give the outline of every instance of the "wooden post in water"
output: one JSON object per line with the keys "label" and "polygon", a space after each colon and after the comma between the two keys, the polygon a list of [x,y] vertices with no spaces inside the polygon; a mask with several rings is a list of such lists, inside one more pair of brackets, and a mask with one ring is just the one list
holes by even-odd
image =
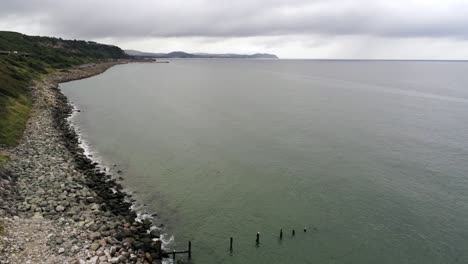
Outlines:
{"label": "wooden post in water", "polygon": [[293,228],[292,232],[292,236],[295,236],[295,230]]}
{"label": "wooden post in water", "polygon": [[283,229],[280,229],[280,240],[282,240],[283,236]]}
{"label": "wooden post in water", "polygon": [[176,250],[173,250],[173,259],[175,262],[176,256]]}
{"label": "wooden post in water", "polygon": [[257,232],[256,239],[256,244],[258,245],[260,242],[260,232]]}
{"label": "wooden post in water", "polygon": [[188,259],[191,259],[191,241],[189,241],[188,244]]}
{"label": "wooden post in water", "polygon": [[233,249],[233,237],[230,237],[230,250],[232,253]]}

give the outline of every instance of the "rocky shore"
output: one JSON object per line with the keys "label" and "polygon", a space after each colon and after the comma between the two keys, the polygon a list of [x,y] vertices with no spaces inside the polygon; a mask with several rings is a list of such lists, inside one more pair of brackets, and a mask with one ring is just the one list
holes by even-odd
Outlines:
{"label": "rocky shore", "polygon": [[58,88],[58,83],[89,77],[103,72],[112,66],[126,61],[85,65],[46,76],[32,87],[32,95],[34,103],[29,121],[20,144],[15,147],[1,150],[9,156],[10,160],[0,172],[0,263],[141,263],[161,263],[160,259],[164,252],[160,251],[159,232],[151,228],[152,224],[151,220],[137,221],[135,212],[131,210],[130,196],[122,191],[122,186],[109,175],[99,169],[94,162],[84,155],[84,151],[79,145],[79,139],[74,130],[67,121],[73,110],[66,98]]}

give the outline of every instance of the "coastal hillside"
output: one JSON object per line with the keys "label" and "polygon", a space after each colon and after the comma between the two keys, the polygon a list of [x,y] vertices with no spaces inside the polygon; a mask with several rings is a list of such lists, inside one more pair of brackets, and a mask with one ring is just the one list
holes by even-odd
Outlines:
{"label": "coastal hillside", "polygon": [[95,62],[103,60],[127,58],[127,54],[117,46],[106,45],[88,41],[76,40],[65,40],[58,38],[34,36],[30,36],[14,32],[0,31],[0,145],[14,145],[20,138],[28,117],[31,101],[28,87],[31,85],[32,81],[43,75],[51,72],[57,69],[65,69],[79,64]]}

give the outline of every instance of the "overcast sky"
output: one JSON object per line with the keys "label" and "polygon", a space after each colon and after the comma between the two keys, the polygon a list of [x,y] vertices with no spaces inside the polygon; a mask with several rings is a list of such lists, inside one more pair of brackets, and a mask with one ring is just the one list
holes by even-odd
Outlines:
{"label": "overcast sky", "polygon": [[154,52],[184,51],[222,53],[226,52],[245,53],[267,52],[276,54],[283,58],[411,59],[468,59],[468,1],[463,0],[301,0],[129,0],[0,0],[0,30],[18,31],[26,34],[54,36],[65,38],[93,40],[119,46],[125,49],[135,49]]}

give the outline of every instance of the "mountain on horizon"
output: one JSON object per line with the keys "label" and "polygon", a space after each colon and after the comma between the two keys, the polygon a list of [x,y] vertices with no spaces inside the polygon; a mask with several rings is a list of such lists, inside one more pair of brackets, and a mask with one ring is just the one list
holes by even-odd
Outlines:
{"label": "mountain on horizon", "polygon": [[175,51],[168,53],[159,53],[143,52],[135,50],[124,50],[127,55],[139,57],[158,58],[224,58],[247,59],[278,59],[277,55],[265,53],[245,54],[238,54],[230,53],[222,54],[200,53],[191,53],[180,51]]}

